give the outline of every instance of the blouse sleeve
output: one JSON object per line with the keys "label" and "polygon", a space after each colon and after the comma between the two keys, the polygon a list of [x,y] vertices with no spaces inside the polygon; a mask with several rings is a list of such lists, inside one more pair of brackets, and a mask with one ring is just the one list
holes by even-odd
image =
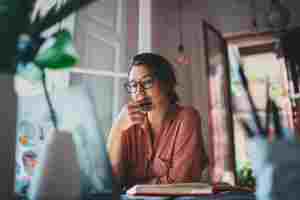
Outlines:
{"label": "blouse sleeve", "polygon": [[128,130],[122,133],[121,140],[121,144],[120,142],[121,147],[119,160],[118,160],[113,163],[111,163],[112,165],[112,172],[113,176],[117,179],[118,183],[122,186],[126,183],[123,182],[127,179],[126,178],[127,175],[125,170],[127,166],[127,162],[124,162],[128,160],[127,157],[127,151],[128,153],[127,144],[128,143],[127,132]]}
{"label": "blouse sleeve", "polygon": [[170,167],[168,171],[167,175],[160,177],[157,183],[168,183],[191,182],[195,182],[200,181],[202,172],[205,167],[206,163],[206,156],[203,143],[201,131],[201,122],[199,114],[196,109],[189,109],[184,113],[182,122],[179,129],[177,133],[177,137],[175,143],[173,159]]}

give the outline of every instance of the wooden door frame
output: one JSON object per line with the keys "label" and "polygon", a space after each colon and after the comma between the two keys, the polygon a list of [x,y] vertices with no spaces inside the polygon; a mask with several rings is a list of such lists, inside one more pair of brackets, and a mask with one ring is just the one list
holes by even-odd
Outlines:
{"label": "wooden door frame", "polygon": [[[226,110],[229,114],[229,118],[226,122],[226,126],[228,127],[229,151],[231,154],[230,165],[231,165],[233,169],[234,179],[235,185],[237,182],[237,176],[236,167],[235,156],[234,135],[233,119],[232,102],[231,96],[230,81],[230,70],[228,54],[227,47],[227,42],[224,38],[220,31],[219,31],[211,25],[204,20],[202,20],[202,29],[204,33],[203,35],[204,39],[204,48],[208,50],[204,51],[205,56],[206,70],[206,71],[208,75],[209,60],[208,53],[209,55],[208,38],[208,30],[209,30],[216,34],[222,42],[222,49],[221,49],[224,53],[225,64],[226,66],[224,71],[225,73],[226,82],[227,86],[226,89],[227,89],[226,93],[228,94],[226,99],[225,97],[225,100],[227,105]],[[213,157],[214,153],[214,152],[213,148],[211,148],[211,154]],[[211,169],[210,171],[210,175],[212,175]],[[212,145],[212,142],[210,138],[210,142]]]}

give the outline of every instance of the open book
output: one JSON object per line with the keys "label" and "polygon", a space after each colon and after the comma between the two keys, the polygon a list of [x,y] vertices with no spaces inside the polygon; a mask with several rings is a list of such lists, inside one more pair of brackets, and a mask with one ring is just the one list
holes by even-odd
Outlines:
{"label": "open book", "polygon": [[190,183],[168,184],[146,184],[136,185],[126,191],[127,195],[141,195],[148,196],[146,195],[153,196],[190,196],[207,195],[220,192],[229,191],[241,191],[252,192],[252,190],[248,188],[245,188],[237,186],[233,186],[229,184],[225,183],[212,184],[200,182]]}

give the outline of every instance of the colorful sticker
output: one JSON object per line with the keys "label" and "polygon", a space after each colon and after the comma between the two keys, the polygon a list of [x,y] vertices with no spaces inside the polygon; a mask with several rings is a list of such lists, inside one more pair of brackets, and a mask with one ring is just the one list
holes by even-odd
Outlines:
{"label": "colorful sticker", "polygon": [[24,152],[22,156],[22,160],[24,168],[24,170],[28,176],[33,176],[33,173],[36,166],[38,162],[37,159],[37,154],[35,152],[31,151],[26,151],[28,152]]}
{"label": "colorful sticker", "polygon": [[19,123],[18,130],[18,141],[21,145],[26,146],[31,146],[35,144],[35,140],[34,140],[36,133],[36,131],[32,123],[29,122],[25,120]]}

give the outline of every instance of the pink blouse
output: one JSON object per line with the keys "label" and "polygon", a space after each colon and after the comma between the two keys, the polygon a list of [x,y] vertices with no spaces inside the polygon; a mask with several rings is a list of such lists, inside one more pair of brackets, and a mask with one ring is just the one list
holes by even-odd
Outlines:
{"label": "pink blouse", "polygon": [[201,122],[199,114],[196,109],[189,107],[184,107],[176,104],[176,109],[173,116],[168,118],[161,129],[155,136],[154,141],[152,142],[149,130],[140,125],[136,125],[129,128],[129,129],[122,133],[122,154],[120,163],[122,164],[122,171],[117,173],[118,166],[113,166],[114,175],[120,176],[121,184],[127,188],[137,184],[158,183],[166,184],[184,182],[195,182],[200,180],[202,171],[206,165],[206,157],[202,140],[201,131]]}

